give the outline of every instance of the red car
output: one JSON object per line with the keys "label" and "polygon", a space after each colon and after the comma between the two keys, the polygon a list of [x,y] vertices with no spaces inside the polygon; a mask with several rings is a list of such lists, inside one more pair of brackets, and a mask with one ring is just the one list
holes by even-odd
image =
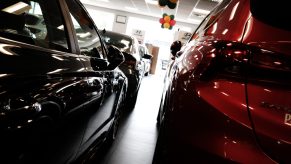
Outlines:
{"label": "red car", "polygon": [[251,163],[291,163],[291,79],[291,29],[290,16],[287,2],[281,0],[273,2],[254,0],[223,0],[202,22],[194,32],[192,37],[177,55],[165,78],[165,86],[158,116],[159,134],[153,163],[192,163],[196,162]]}

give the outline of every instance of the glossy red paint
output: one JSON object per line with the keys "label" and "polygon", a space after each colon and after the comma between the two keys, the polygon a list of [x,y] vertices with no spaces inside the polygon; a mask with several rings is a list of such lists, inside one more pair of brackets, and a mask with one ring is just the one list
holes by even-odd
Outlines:
{"label": "glossy red paint", "polygon": [[[261,48],[261,52],[254,54],[256,57],[252,63],[251,62],[252,68],[249,70],[258,72],[255,77],[250,77],[250,81],[247,88],[249,104],[250,111],[254,126],[255,131],[259,141],[265,151],[278,161],[283,161],[289,163],[291,162],[289,153],[291,150],[291,126],[289,121],[291,112],[290,108],[291,106],[291,102],[289,99],[291,95],[291,89],[288,84],[291,84],[289,82],[290,68],[289,66],[291,50],[291,32],[268,25],[254,18],[250,19],[250,25],[243,42],[245,44]],[[283,77],[279,77],[281,73]],[[262,35],[264,34],[270,34],[268,35]],[[267,82],[261,82],[268,80]]]}
{"label": "glossy red paint", "polygon": [[192,38],[184,47],[169,69],[165,79],[165,86],[158,117],[160,124],[160,133],[153,163],[192,163],[197,161],[202,162],[216,162],[221,160],[225,162],[254,163],[260,162],[265,163],[291,163],[288,155],[291,151],[291,102],[289,98],[291,94],[291,48],[291,32],[277,27],[257,19],[252,13],[250,0],[226,0],[209,14],[193,34]]}

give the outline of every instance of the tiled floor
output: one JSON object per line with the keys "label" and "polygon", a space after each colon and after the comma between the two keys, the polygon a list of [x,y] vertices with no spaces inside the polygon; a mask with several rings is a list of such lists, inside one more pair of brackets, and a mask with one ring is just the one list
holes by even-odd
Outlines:
{"label": "tiled floor", "polygon": [[134,110],[130,112],[124,114],[124,116],[120,126],[117,138],[111,147],[105,151],[103,157],[102,157],[93,163],[104,164],[151,164],[153,156],[156,143],[157,135],[156,119],[159,107],[160,100],[162,93],[163,85],[164,71],[160,71],[153,75],[151,74],[143,79],[138,96],[136,105]]}

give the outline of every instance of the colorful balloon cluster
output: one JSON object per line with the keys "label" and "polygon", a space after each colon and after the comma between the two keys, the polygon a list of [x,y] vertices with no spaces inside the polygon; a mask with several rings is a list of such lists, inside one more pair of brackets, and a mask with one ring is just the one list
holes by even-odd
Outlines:
{"label": "colorful balloon cluster", "polygon": [[172,28],[176,23],[176,21],[174,19],[174,15],[167,15],[165,12],[163,15],[163,18],[160,18],[159,22],[163,25],[161,25],[162,28],[166,28],[171,30]]}
{"label": "colorful balloon cluster", "polygon": [[165,7],[166,5],[171,9],[175,9],[177,5],[178,0],[159,0],[159,6],[161,7]]}

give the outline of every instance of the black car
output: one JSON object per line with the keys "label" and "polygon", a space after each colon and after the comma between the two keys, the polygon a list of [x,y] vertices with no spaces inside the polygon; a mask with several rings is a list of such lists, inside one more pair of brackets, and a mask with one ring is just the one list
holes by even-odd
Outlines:
{"label": "black car", "polygon": [[97,29],[81,3],[77,0],[10,0],[1,2],[0,7],[0,126],[0,163],[49,163],[53,164],[62,163],[85,163],[89,158],[92,150],[97,150],[104,143],[111,143],[115,138],[121,111],[127,88],[127,80],[125,75],[118,69],[118,65],[124,61],[124,55],[115,47],[106,47],[99,35]]}
{"label": "black car", "polygon": [[145,69],[144,75],[147,76],[148,76],[149,72],[150,74],[151,65],[151,61],[152,55],[150,54],[148,49],[146,45],[142,44],[139,44],[138,47],[140,56],[144,57],[142,58],[145,64],[144,68],[145,67],[144,71]]}
{"label": "black car", "polygon": [[122,52],[124,54],[125,60],[119,67],[124,73],[126,76],[128,80],[128,88],[126,104],[130,107],[128,108],[134,108],[140,85],[143,77],[146,72],[146,60],[151,59],[152,56],[147,54],[140,54],[139,49],[139,44],[137,39],[131,36],[111,31],[103,30],[101,33],[105,42],[108,46],[113,45],[119,48]]}

